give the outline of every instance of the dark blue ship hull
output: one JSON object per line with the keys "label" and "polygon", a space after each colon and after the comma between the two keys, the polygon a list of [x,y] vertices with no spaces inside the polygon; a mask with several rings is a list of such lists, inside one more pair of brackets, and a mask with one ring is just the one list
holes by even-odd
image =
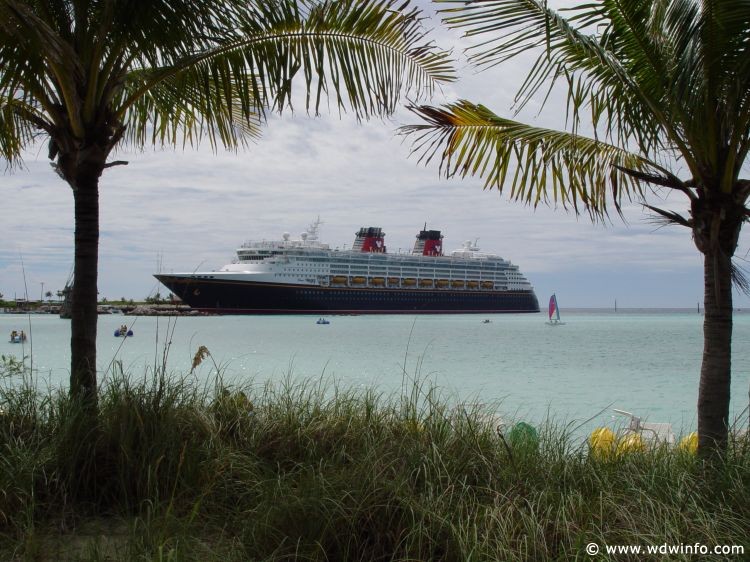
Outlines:
{"label": "dark blue ship hull", "polygon": [[539,305],[534,291],[511,291],[436,289],[374,288],[331,287],[263,283],[187,277],[162,274],[154,276],[183,301],[194,309],[221,314],[320,314],[325,313],[356,314],[439,313],[510,313],[539,312]]}

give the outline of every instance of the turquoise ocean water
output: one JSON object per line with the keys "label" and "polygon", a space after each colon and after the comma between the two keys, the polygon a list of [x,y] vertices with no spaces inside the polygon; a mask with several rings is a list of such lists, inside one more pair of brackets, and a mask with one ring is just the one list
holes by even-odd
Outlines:
{"label": "turquoise ocean water", "polygon": [[[332,316],[330,325],[317,325],[313,316],[180,317],[175,319],[105,315],[99,316],[99,372],[106,373],[112,360],[121,360],[127,372],[142,377],[145,367],[161,363],[166,343],[171,340],[166,364],[175,372],[188,373],[196,348],[205,344],[230,381],[257,384],[286,378],[335,380],[345,387],[374,387],[386,393],[400,392],[403,382],[416,378],[438,386],[450,400],[491,404],[500,416],[537,422],[550,415],[558,422],[588,421],[583,428],[613,424],[612,407],[628,410],[655,422],[671,422],[679,433],[694,429],[702,344],[702,316],[695,311],[630,310],[622,311],[563,311],[566,326],[548,327],[542,314],[489,316],[491,324],[476,315],[374,316]],[[69,355],[69,322],[52,315],[0,315],[0,353],[32,361],[40,385],[67,386]],[[750,313],[738,312],[734,316],[732,414],[738,416],[747,406],[750,381]],[[23,329],[33,337],[24,346],[7,342],[11,329]],[[112,334],[124,322],[131,326],[136,336],[124,340]],[[196,371],[196,378],[208,379],[214,367],[209,360]]]}

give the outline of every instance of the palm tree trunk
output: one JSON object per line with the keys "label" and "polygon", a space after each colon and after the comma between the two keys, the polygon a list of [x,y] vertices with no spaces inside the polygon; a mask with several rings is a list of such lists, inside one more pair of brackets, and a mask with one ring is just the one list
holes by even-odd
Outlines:
{"label": "palm tree trunk", "polygon": [[704,346],[699,390],[698,411],[699,454],[703,457],[722,456],[726,449],[728,439],[731,369],[732,305],[731,257],[715,246],[704,254]]}
{"label": "palm tree trunk", "polygon": [[99,232],[99,205],[98,182],[103,166],[92,164],[83,164],[78,167],[73,188],[75,213],[75,242],[74,281],[72,293],[71,338],[71,368],[70,391],[73,398],[80,400],[86,409],[96,411],[97,405],[97,383],[96,360],[98,250]]}

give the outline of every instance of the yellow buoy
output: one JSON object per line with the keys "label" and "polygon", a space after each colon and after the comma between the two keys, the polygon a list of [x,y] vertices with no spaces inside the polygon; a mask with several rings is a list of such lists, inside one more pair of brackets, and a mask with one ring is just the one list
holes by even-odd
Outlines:
{"label": "yellow buoy", "polygon": [[612,430],[606,427],[599,427],[591,433],[588,440],[590,449],[593,454],[604,459],[612,453],[615,439],[615,435]]}
{"label": "yellow buoy", "polygon": [[677,447],[679,450],[684,451],[693,455],[697,453],[698,445],[698,432],[692,432],[681,439]]}
{"label": "yellow buoy", "polygon": [[639,452],[644,450],[644,443],[640,434],[636,433],[629,433],[618,440],[617,447],[617,453],[619,454],[633,452]]}

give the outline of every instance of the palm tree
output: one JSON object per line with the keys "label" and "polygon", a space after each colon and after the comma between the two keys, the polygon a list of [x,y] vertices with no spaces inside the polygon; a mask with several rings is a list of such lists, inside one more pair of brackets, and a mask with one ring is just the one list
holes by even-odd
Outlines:
{"label": "palm tree", "polygon": [[[704,346],[698,403],[699,452],[704,456],[725,452],[728,436],[731,367],[732,279],[742,279],[732,262],[742,225],[750,215],[747,205],[750,181],[739,178],[750,144],[750,3],[727,0],[593,0],[560,12],[550,9],[545,0],[495,0],[481,1],[435,0],[452,5],[440,11],[446,24],[477,40],[470,50],[471,60],[483,68],[499,65],[523,53],[536,50],[537,56],[518,92],[517,103],[519,108],[541,92],[545,103],[556,82],[567,88],[568,131],[558,131],[529,126],[494,114],[488,108],[465,100],[439,107],[416,106],[412,109],[426,122],[403,128],[413,138],[413,148],[425,162],[437,155],[445,176],[477,176],[484,179],[486,188],[510,188],[511,198],[535,205],[551,202],[588,211],[594,220],[607,216],[609,203],[618,211],[622,198],[637,198],[661,220],[689,228],[697,248],[703,254],[705,295]],[[688,214],[651,206],[643,199],[645,186],[659,186],[683,195],[689,207]],[[581,124],[591,127],[593,139],[579,135]]]}
{"label": "palm tree", "polygon": [[24,147],[41,135],[49,138],[49,157],[56,171],[72,188],[75,213],[75,258],[72,296],[71,393],[96,409],[96,314],[99,223],[99,179],[108,167],[127,163],[108,159],[119,144],[192,145],[205,138],[212,146],[240,147],[256,136],[267,112],[290,108],[293,84],[307,89],[307,110],[316,113],[329,96],[339,108],[352,110],[359,119],[394,112],[400,95],[428,93],[438,82],[453,79],[449,57],[427,40],[420,23],[420,11],[396,0],[257,0],[0,0],[0,155],[15,163]]}

